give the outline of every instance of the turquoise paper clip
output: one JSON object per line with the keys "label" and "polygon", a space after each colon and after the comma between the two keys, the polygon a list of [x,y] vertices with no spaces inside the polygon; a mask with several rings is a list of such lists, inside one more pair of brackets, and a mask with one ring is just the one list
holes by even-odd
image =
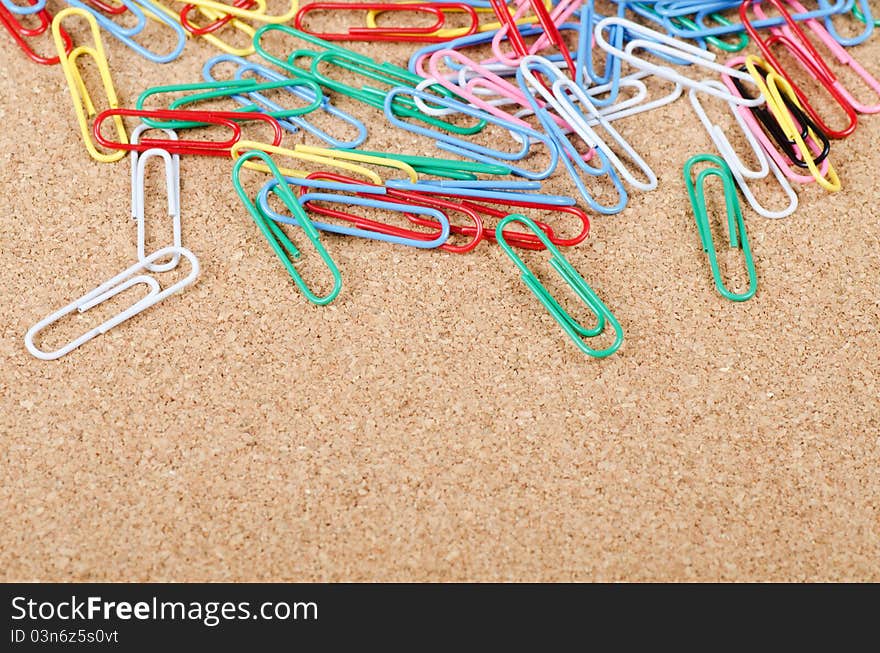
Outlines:
{"label": "turquoise paper clip", "polygon": [[[232,180],[237,194],[273,250],[299,289],[311,303],[322,306],[331,303],[338,295],[342,286],[342,278],[337,266],[321,242],[319,234],[287,183],[277,166],[270,156],[260,151],[252,150],[242,154],[235,163],[232,174]],[[333,276],[334,282],[332,290],[325,295],[319,296],[312,292],[302,278],[291,260],[300,258],[301,254],[281,228],[273,221],[269,220],[264,216],[251,199],[241,183],[240,172],[245,162],[258,157],[265,163],[278,183],[274,190],[291,213],[297,217],[299,226],[315,248]]]}
{"label": "turquoise paper clip", "polygon": [[[622,344],[624,335],[621,326],[615,317],[577,271],[560,252],[543,231],[528,217],[518,214],[511,214],[500,221],[496,228],[496,238],[498,243],[522,273],[522,279],[574,343],[586,354],[595,358],[605,358],[617,351]],[[519,222],[533,232],[551,255],[551,265],[580,299],[595,314],[597,321],[596,326],[590,329],[584,328],[569,314],[547,290],[506,241],[504,229],[510,222]],[[605,331],[606,325],[610,325],[616,335],[614,341],[609,347],[599,350],[591,348],[584,339],[597,337]]]}
{"label": "turquoise paper clip", "polygon": [[[757,289],[757,278],[754,263],[747,236],[737,192],[736,183],[730,169],[724,160],[716,155],[702,154],[689,158],[684,167],[684,177],[694,214],[702,246],[708,257],[716,288],[721,295],[732,301],[741,302],[753,298]],[[722,181],[727,212],[727,221],[731,248],[741,248],[744,256],[749,282],[748,290],[739,294],[729,291],[724,285],[717,259],[717,254],[713,241],[705,196],[705,183],[709,176],[716,176]],[[695,165],[702,162],[709,162],[712,166],[700,172],[695,181],[691,175]]]}

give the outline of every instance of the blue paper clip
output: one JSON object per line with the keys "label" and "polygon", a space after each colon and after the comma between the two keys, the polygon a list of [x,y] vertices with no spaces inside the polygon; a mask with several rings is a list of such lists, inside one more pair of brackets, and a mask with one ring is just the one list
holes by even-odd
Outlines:
{"label": "blue paper clip", "polygon": [[[440,211],[432,208],[368,198],[327,193],[317,193],[309,192],[300,196],[299,201],[301,206],[310,201],[318,201],[365,207],[396,212],[428,216],[440,223],[441,231],[437,236],[429,240],[403,237],[355,227],[350,227],[311,220],[314,227],[322,231],[426,249],[432,249],[441,246],[449,239],[450,225],[448,217]],[[277,180],[271,180],[261,190],[258,197],[259,208],[266,216],[275,221],[299,226],[298,218],[277,213],[269,205],[269,194],[277,184]]]}
{"label": "blue paper clip", "polygon": [[387,187],[395,189],[425,193],[466,197],[501,203],[508,201],[531,202],[544,204],[550,206],[576,206],[576,202],[572,197],[537,193],[522,193],[501,191],[478,187],[474,188],[462,187],[450,187],[437,182],[428,180],[415,183],[402,180],[391,180],[386,181]]}
{"label": "blue paper clip", "polygon": [[[858,45],[866,41],[873,33],[875,27],[870,6],[868,0],[858,0],[861,10],[866,19],[864,29],[860,35],[853,37],[843,37],[837,31],[832,19],[832,15],[826,16],[824,20],[826,29],[829,33],[837,42],[846,47],[850,47]],[[848,7],[844,10],[848,13],[851,12],[855,4],[855,0],[848,0]],[[827,0],[819,0],[820,6],[827,6]]]}
{"label": "blue paper clip", "polygon": [[0,0],[6,9],[14,14],[23,15],[28,15],[38,13],[46,8],[47,0],[38,0],[34,5],[19,5],[14,3],[9,0]]}
{"label": "blue paper clip", "polygon": [[[356,137],[347,141],[340,140],[312,124],[303,116],[294,116],[279,120],[281,126],[294,134],[301,128],[333,147],[350,149],[360,145],[367,139],[367,128],[359,119],[333,105],[325,95],[319,108],[330,115],[336,117],[355,129],[358,133]],[[243,80],[246,73],[251,73],[268,81],[284,81],[287,77],[267,67],[234,55],[224,54],[209,59],[202,68],[203,77],[208,81],[222,81],[213,76],[212,70],[219,64],[225,62],[237,64],[235,80]],[[254,102],[272,112],[283,111],[282,107],[257,91],[230,97],[244,106],[254,107]],[[284,89],[306,101],[314,101],[314,93],[308,89],[293,85]]]}
{"label": "blue paper clip", "polygon": [[[127,28],[121,26],[93,7],[83,3],[79,0],[66,0],[69,5],[85,10],[94,16],[99,25],[124,44],[145,58],[156,63],[168,63],[177,59],[185,47],[187,35],[183,27],[158,8],[149,0],[138,0],[137,4],[130,0],[119,0],[136,19],[135,25]],[[147,21],[144,10],[148,11],[155,19],[168,26],[174,31],[177,37],[177,43],[170,53],[164,55],[153,53],[133,38],[144,30]]]}
{"label": "blue paper clip", "polygon": [[[532,180],[540,180],[549,177],[555,170],[558,164],[559,152],[552,139],[546,135],[531,129],[510,123],[502,119],[476,108],[451,99],[406,87],[395,87],[388,92],[385,99],[385,115],[390,122],[397,127],[432,139],[439,149],[480,162],[497,165],[506,165],[511,169],[511,173]],[[519,136],[518,140],[523,147],[516,153],[505,152],[485,147],[475,143],[428,128],[408,123],[398,117],[394,112],[394,99],[402,94],[417,97],[436,105],[453,110],[503,128]],[[535,172],[508,163],[521,160],[528,156],[533,140],[545,144],[550,155],[550,163],[543,171]]]}
{"label": "blue paper clip", "polygon": [[[598,157],[600,164],[597,168],[587,164],[561,128],[550,115],[546,107],[541,105],[535,96],[531,85],[525,78],[524,67],[530,71],[535,70],[542,74],[553,76],[554,70],[544,63],[532,60],[525,60],[517,72],[517,80],[521,89],[542,125],[561,151],[561,158],[570,176],[584,200],[592,209],[602,214],[609,215],[618,213],[624,209],[628,201],[628,194],[607,155],[599,148],[593,148],[594,156]],[[619,199],[616,205],[604,206],[595,200],[583,181],[579,170],[593,177],[607,175],[616,189]],[[555,69],[555,73],[559,75],[559,70]]]}

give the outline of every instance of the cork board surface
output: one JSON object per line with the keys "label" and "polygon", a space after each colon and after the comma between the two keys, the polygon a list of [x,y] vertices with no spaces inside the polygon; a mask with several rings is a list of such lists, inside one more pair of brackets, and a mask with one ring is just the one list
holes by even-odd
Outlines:
{"label": "cork board surface", "polygon": [[[44,580],[216,581],[607,580],[880,580],[880,188],[880,117],[865,116],[856,134],[831,150],[845,189],[833,196],[813,187],[799,189],[801,208],[789,219],[769,221],[744,208],[760,281],[757,297],[743,304],[728,303],[714,291],[680,174],[687,157],[712,148],[685,98],[658,112],[620,122],[619,127],[660,175],[660,190],[633,194],[629,207],[616,217],[592,216],[591,238],[565,253],[618,317],[627,335],[621,351],[602,362],[583,357],[538,304],[499,247],[485,243],[466,257],[327,235],[323,239],[344,275],[344,291],[331,307],[314,307],[299,294],[232,191],[228,160],[188,157],[182,163],[183,242],[202,262],[197,284],[55,362],[36,361],[22,345],[29,326],[135,262],[135,225],[130,219],[128,161],[102,165],[89,159],[79,137],[60,69],[33,65],[4,36],[0,42],[0,106],[3,196],[0,279],[0,568],[5,581]],[[166,66],[151,65],[111,38],[105,40],[121,104],[130,105],[147,85],[200,79],[201,63],[216,50],[192,41],[179,61]],[[434,155],[431,143],[386,127],[381,113],[361,110],[371,127],[370,148]],[[361,44],[355,48],[397,63],[405,62],[406,46]],[[880,71],[880,38],[852,51],[876,73]],[[573,188],[561,170],[546,187],[567,194]],[[545,255],[525,256],[551,282]],[[303,273],[320,280],[321,266],[306,260]],[[772,205],[773,187],[763,181],[762,195]],[[151,216],[162,216],[161,199],[153,199]],[[319,143],[298,133],[284,141]],[[740,260],[723,256],[733,276]]]}

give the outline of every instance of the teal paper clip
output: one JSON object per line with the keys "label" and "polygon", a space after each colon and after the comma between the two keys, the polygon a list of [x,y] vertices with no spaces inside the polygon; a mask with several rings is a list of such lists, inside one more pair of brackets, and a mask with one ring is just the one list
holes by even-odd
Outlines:
{"label": "teal paper clip", "polygon": [[[617,351],[622,344],[624,335],[621,326],[615,317],[572,265],[568,261],[540,228],[529,218],[520,214],[511,214],[500,221],[496,228],[496,238],[498,243],[522,273],[522,279],[529,288],[582,352],[595,358],[605,358]],[[580,299],[587,305],[597,318],[597,325],[590,329],[584,328],[570,315],[547,290],[506,241],[504,229],[510,222],[519,222],[533,232],[551,255],[551,265]],[[588,346],[584,339],[600,336],[605,330],[607,324],[616,332],[614,341],[608,348],[597,350]]]}
{"label": "teal paper clip", "polygon": [[[331,303],[338,295],[342,286],[342,278],[337,266],[321,242],[319,234],[275,163],[269,155],[264,152],[252,150],[242,154],[235,163],[232,174],[232,180],[237,194],[262,233],[297,286],[310,302],[322,306]],[[331,272],[334,282],[332,290],[324,296],[317,296],[306,284],[295,267],[292,259],[299,259],[301,254],[278,224],[264,216],[244,189],[240,179],[240,172],[245,162],[258,157],[266,164],[277,182],[273,190],[283,202]]]}
{"label": "teal paper clip", "polygon": [[[683,171],[702,246],[708,257],[716,288],[722,296],[732,301],[742,302],[752,298],[757,291],[757,277],[744,223],[736,186],[731,170],[723,159],[715,155],[702,154],[691,157],[686,163]],[[716,251],[712,236],[705,196],[705,181],[712,176],[718,177],[722,181],[726,207],[730,246],[742,249],[749,280],[748,290],[739,294],[729,291],[724,284],[718,263]],[[701,171],[694,180],[692,176],[693,167],[702,161],[713,165]]]}

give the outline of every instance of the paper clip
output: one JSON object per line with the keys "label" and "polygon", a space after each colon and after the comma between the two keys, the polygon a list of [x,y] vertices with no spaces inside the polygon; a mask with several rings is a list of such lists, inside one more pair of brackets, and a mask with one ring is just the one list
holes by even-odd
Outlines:
{"label": "paper clip", "polygon": [[10,0],[0,0],[0,10],[4,10],[11,14],[22,15],[41,14],[46,8],[47,0],[26,0],[30,3],[27,5],[20,5],[15,3]]}
{"label": "paper clip", "polygon": [[[233,184],[237,194],[258,227],[298,288],[311,303],[322,306],[329,304],[337,297],[342,287],[342,278],[337,266],[321,242],[320,236],[271,157],[263,151],[252,150],[242,154],[234,164],[232,175]],[[325,295],[317,295],[307,286],[291,260],[300,258],[301,254],[289,238],[274,221],[268,219],[253,202],[244,188],[240,178],[242,168],[249,160],[258,158],[264,163],[278,183],[273,190],[282,200],[287,208],[298,220],[299,226],[328,268],[334,280],[333,288]]]}
{"label": "paper clip", "polygon": [[506,165],[479,163],[480,162],[453,160],[431,157],[362,150],[348,150],[367,155],[393,159],[407,164],[413,168],[417,173],[453,179],[468,180],[477,180],[476,174],[497,175],[511,175],[511,168]]}
{"label": "paper clip", "polygon": [[[155,63],[168,63],[177,59],[183,51],[186,41],[186,32],[176,19],[170,17],[150,0],[137,0],[137,4],[131,0],[119,0],[137,21],[133,27],[123,27],[86,4],[83,0],[66,0],[70,5],[84,10],[92,14],[100,25],[115,38],[145,58]],[[134,38],[143,31],[146,25],[146,11],[153,17],[173,30],[177,39],[174,48],[167,54],[158,54],[148,49]]]}
{"label": "paper clip", "polygon": [[[199,262],[193,253],[182,247],[165,247],[148,256],[68,305],[45,318],[29,329],[24,338],[26,349],[34,356],[42,360],[54,360],[60,358],[99,335],[103,334],[139,313],[192,284],[198,276],[200,271]],[[38,348],[33,342],[39,333],[62,318],[74,312],[83,313],[114,297],[120,293],[139,284],[145,285],[149,290],[146,296],[140,299],[129,307],[101,324],[56,350],[48,352]],[[190,262],[191,270],[186,277],[163,290],[155,278],[146,274],[137,274],[156,261],[170,256],[182,256]]]}
{"label": "paper clip", "polygon": [[[132,211],[132,219],[137,220],[138,216],[136,208],[138,205],[137,188],[144,184],[138,182],[138,161],[140,153],[136,150],[132,150],[130,155],[131,165],[131,179],[132,197],[131,201]],[[170,180],[169,191],[169,199],[173,199],[176,203],[171,211],[176,210],[179,214],[180,182],[180,158],[178,154],[172,154],[172,170],[175,176]],[[129,138],[131,143],[135,144],[139,143],[141,134],[146,131],[154,128],[142,123],[133,129]],[[162,129],[166,136],[172,140],[178,140],[176,133],[169,129]]]}
{"label": "paper clip", "polygon": [[[780,219],[790,215],[798,208],[798,196],[775,161],[768,158],[757,138],[750,130],[734,104],[727,104],[744,135],[759,165],[759,170],[751,170],[737,154],[721,126],[711,121],[699,98],[699,91],[690,89],[690,100],[694,110],[734,177],[740,189],[753,209],[767,219]],[[746,179],[761,179],[766,177],[772,172],[789,201],[787,208],[777,211],[768,210],[761,205],[747,183]],[[707,80],[707,84],[722,84],[715,80]]]}
{"label": "paper clip", "polygon": [[767,100],[767,105],[781,128],[786,139],[796,145],[810,173],[819,185],[831,192],[839,191],[841,187],[839,178],[833,166],[829,163],[825,173],[817,166],[817,162],[793,117],[788,107],[798,105],[798,98],[793,88],[784,77],[773,71],[762,78],[756,67],[762,63],[760,59],[751,55],[745,58],[746,67],[754,76]]}
{"label": "paper clip", "polygon": [[[52,24],[52,34],[60,62],[70,92],[83,141],[90,155],[99,162],[117,162],[125,156],[125,152],[121,150],[108,154],[98,151],[92,139],[87,117],[95,116],[96,109],[86,88],[85,83],[76,65],[79,56],[88,55],[93,59],[98,69],[109,106],[114,110],[119,105],[106,57],[98,26],[93,16],[85,10],[71,7],[62,10],[54,18]],[[70,15],[82,17],[89,25],[94,43],[93,47],[79,46],[67,54],[69,46],[69,36],[66,40],[62,35],[61,23]],[[121,117],[114,117],[114,122],[120,143],[127,143],[127,135]]]}
{"label": "paper clip", "polygon": [[[740,206],[734,179],[726,163],[719,156],[708,154],[701,154],[689,158],[684,167],[684,177],[695,218],[702,247],[708,257],[716,288],[722,296],[732,301],[741,302],[753,298],[757,289],[757,277]],[[705,194],[706,179],[711,176],[719,177],[723,185],[730,243],[731,248],[739,248],[743,251],[749,282],[748,289],[742,293],[734,293],[727,289],[722,278],[713,241]],[[712,166],[701,171],[694,181],[692,171],[695,165],[702,162],[709,162]]]}
{"label": "paper clip", "polygon": [[[474,9],[465,3],[457,2],[440,3],[436,2],[379,3],[373,2],[313,2],[299,8],[294,21],[294,28],[328,41],[339,40],[350,40],[412,42],[441,42],[449,39],[446,35],[437,35],[446,25],[446,13],[455,10],[466,13],[471,21],[466,30],[466,34],[474,34],[479,26],[479,19]],[[303,24],[307,14],[319,11],[335,11],[333,10],[418,13],[427,14],[435,18],[437,22],[427,27],[349,27],[345,33],[318,33],[309,31]]]}
{"label": "paper clip", "polygon": [[[182,154],[212,156],[231,156],[231,147],[241,139],[242,131],[237,121],[255,121],[266,122],[273,128],[274,136],[273,145],[280,144],[283,133],[278,121],[268,115],[259,113],[178,111],[163,110],[112,109],[102,112],[95,120],[92,130],[96,140],[105,147],[128,151],[143,151],[153,148],[164,149],[173,154]],[[213,141],[158,139],[141,139],[140,143],[113,142],[104,137],[101,131],[103,122],[108,118],[116,119],[122,116],[138,117],[144,120],[152,120],[151,128],[166,128],[166,123],[161,121],[184,122],[192,122],[201,125],[215,125],[228,127],[233,133],[227,141]]]}
{"label": "paper clip", "polygon": [[[228,24],[237,31],[245,35],[246,39],[246,45],[237,47],[221,39],[215,32],[219,30],[213,30],[209,32],[196,35],[226,53],[243,57],[254,53],[253,40],[255,29],[239,18],[232,17]],[[188,32],[181,19],[181,12],[194,5],[185,5],[184,10],[178,12],[166,6],[160,2],[154,2],[153,5],[156,10],[164,14],[170,19],[180,24]],[[212,20],[221,20],[229,15],[204,7],[196,7],[201,14]]]}
{"label": "paper clip", "polygon": [[[0,21],[27,57],[39,65],[54,65],[60,62],[60,56],[48,57],[37,53],[29,44],[28,39],[40,36],[48,31],[52,22],[52,16],[45,8],[32,13],[39,22],[36,27],[27,27],[18,19],[14,13],[9,11],[5,4],[0,4]],[[62,29],[60,35],[64,45],[65,54],[69,55],[72,50],[72,41],[67,32]],[[34,6],[46,4],[40,0],[27,0]]]}
{"label": "paper clip", "polygon": [[[329,115],[339,119],[357,131],[357,136],[349,140],[342,140],[311,123],[303,116],[290,117],[279,121],[283,127],[293,132],[301,128],[334,147],[353,148],[363,143],[367,137],[367,129],[363,122],[356,117],[334,106],[327,97],[322,97],[320,109]],[[235,79],[244,79],[244,75],[249,73],[268,81],[281,81],[287,78],[267,67],[233,55],[219,55],[209,60],[203,67],[203,77],[209,81],[220,81],[211,76],[213,67],[222,62],[230,62],[238,65],[235,75]],[[249,92],[248,97],[272,111],[282,110],[281,106],[259,93]],[[292,86],[284,89],[308,101],[312,94],[307,90]],[[243,97],[232,97],[245,106],[249,101]]]}
{"label": "paper clip", "polygon": [[[492,7],[503,26],[496,34],[493,40],[493,51],[498,60],[509,65],[518,65],[521,58],[530,54],[534,54],[539,48],[530,49],[526,44],[516,24],[516,18],[519,18],[527,2],[531,5],[537,19],[544,31],[544,35],[539,43],[547,42],[557,47],[572,75],[576,75],[576,67],[558,26],[541,0],[523,0],[520,4],[520,8],[513,16],[509,13],[506,0],[491,0]],[[518,58],[512,59],[504,56],[499,47],[500,40],[506,36]],[[562,12],[572,2],[562,3]]]}
{"label": "paper clip", "polygon": [[[434,197],[420,193],[410,192],[385,187],[381,190],[388,199],[397,200],[402,204],[411,204],[436,209],[445,213],[453,212],[465,214],[473,223],[473,227],[450,224],[450,234],[466,235],[469,239],[463,244],[454,244],[448,241],[440,245],[438,249],[446,252],[462,254],[472,251],[484,237],[483,223],[477,212],[459,203]],[[360,218],[355,221],[356,216],[318,207],[309,207],[319,213],[343,218],[369,230],[392,234],[407,238],[430,238],[430,236],[419,232],[414,232]],[[327,180],[335,182],[340,186],[347,185],[356,180],[332,173],[319,172],[309,175],[308,180]],[[405,216],[413,223],[438,230],[442,230],[442,224],[409,212]],[[370,190],[350,188],[351,192],[372,192],[377,189]]]}
{"label": "paper clip", "polygon": [[[608,17],[600,21],[595,27],[594,36],[597,44],[610,55],[622,59],[640,70],[674,82],[688,88],[696,88],[702,92],[730,101],[748,106],[756,106],[763,103],[763,97],[746,99],[704,84],[700,81],[677,72],[668,66],[655,64],[635,55],[633,50],[640,49],[664,54],[705,69],[717,74],[727,74],[752,84],[752,78],[747,74],[715,62],[715,55],[696,46],[643,26],[626,19],[617,17]],[[630,40],[624,49],[611,44],[605,38],[604,31],[615,26],[625,29],[629,33],[643,37]]]}
{"label": "paper clip", "polygon": [[213,0],[179,0],[198,7],[213,10],[223,15],[231,15],[241,19],[248,20],[260,23],[275,24],[279,24],[291,22],[295,17],[298,10],[298,0],[291,0],[289,8],[285,14],[277,15],[269,15],[260,9],[259,3],[256,9],[247,9],[227,4]]}
{"label": "paper clip", "polygon": [[[595,143],[587,143],[599,160],[599,165],[595,167],[587,164],[584,157],[571,142],[567,136],[551,117],[546,107],[540,104],[534,92],[540,93],[553,104],[559,103],[532,71],[537,70],[543,75],[551,76],[555,67],[545,59],[530,57],[523,59],[517,73],[517,79],[521,89],[529,101],[542,126],[560,151],[562,161],[584,201],[594,210],[605,215],[618,214],[628,203],[628,194],[608,157],[603,149],[594,149]],[[608,176],[618,196],[617,203],[609,206],[601,204],[595,199],[582,178],[581,173],[594,177]]]}
{"label": "paper clip", "polygon": [[[137,221],[137,241],[138,259],[143,262],[146,269],[152,272],[163,272],[168,271],[176,267],[179,261],[179,254],[177,250],[181,249],[182,243],[179,186],[179,169],[175,167],[175,161],[166,150],[155,148],[143,152],[138,158],[135,182],[132,190],[134,199],[133,212]],[[146,261],[145,242],[145,206],[144,187],[145,167],[147,162],[154,157],[159,157],[163,159],[166,176],[168,215],[172,218],[173,244],[175,251],[169,262],[160,264]]]}
{"label": "paper clip", "polygon": [[[143,109],[146,100],[154,95],[185,92],[189,94],[174,99],[167,108],[171,110],[179,110],[188,105],[211,99],[240,96],[249,93],[259,93],[267,90],[304,88],[309,92],[304,95],[291,93],[294,97],[308,100],[308,105],[290,109],[280,108],[276,110],[263,110],[259,103],[248,103],[231,113],[262,113],[279,121],[292,117],[308,114],[321,106],[323,97],[320,87],[310,80],[281,78],[283,79],[262,83],[249,79],[242,79],[222,81],[212,81],[152,87],[144,91],[137,99],[136,108]],[[201,126],[196,123],[185,122],[162,123],[162,127],[180,129]],[[148,119],[147,124],[158,126]]]}
{"label": "paper clip", "polygon": [[[448,240],[450,233],[450,225],[447,216],[440,211],[433,208],[387,201],[370,197],[364,197],[315,192],[307,192],[300,196],[299,200],[304,209],[319,214],[344,220],[358,226],[351,227],[312,221],[315,228],[322,231],[427,249],[437,248]],[[430,216],[440,224],[440,231],[436,235],[413,231],[409,231],[387,225],[346,212],[313,205],[317,201],[328,203],[343,204],[394,212]],[[268,217],[276,221],[300,226],[296,216],[285,216],[273,211],[268,204],[268,194],[274,187],[276,180],[272,180],[261,190],[258,201],[261,211]]]}
{"label": "paper clip", "polygon": [[[806,169],[807,163],[796,156],[797,144],[789,140],[770,110],[765,106],[752,108],[741,106],[736,107],[736,113],[748,128],[748,132],[757,138],[766,154],[773,160],[786,177],[792,181],[804,184],[815,183],[813,176],[796,173],[791,167],[795,161]],[[796,121],[800,124],[805,144],[809,146],[822,175],[827,174],[828,164],[827,155],[830,151],[830,143],[827,139],[797,104],[789,102],[785,104],[791,110],[797,105],[799,113]],[[723,75],[721,79],[731,92],[745,94],[737,81]],[[745,57],[736,57],[728,62],[728,66],[745,68]],[[816,138],[821,138],[825,148],[817,142]],[[776,140],[777,148],[770,139]],[[766,65],[766,61],[759,64]]]}
{"label": "paper clip", "polygon": [[[508,256],[521,271],[523,281],[582,352],[594,358],[605,358],[617,351],[623,342],[623,330],[615,317],[583,278],[547,237],[545,233],[529,218],[520,214],[511,214],[504,218],[496,227],[496,240]],[[597,325],[590,329],[583,327],[564,309],[507,243],[504,230],[507,225],[514,222],[519,222],[529,229],[541,242],[551,255],[550,263],[583,303],[593,312],[597,319]],[[605,331],[606,324],[611,326],[615,334],[614,342],[608,347],[600,350],[589,347],[584,339],[599,336]]]}
{"label": "paper clip", "polygon": [[852,47],[860,44],[869,39],[877,25],[871,20],[865,20],[865,15],[871,16],[871,11],[868,0],[858,0],[853,3],[853,7],[852,14],[866,25],[861,34],[854,37],[844,37],[840,35],[835,26],[833,20],[833,16],[829,15],[824,18],[824,22],[827,32],[841,45],[848,47]]}
{"label": "paper clip", "polygon": [[[386,118],[396,127],[433,139],[437,148],[483,163],[508,165],[512,173],[527,179],[538,180],[547,178],[557,167],[559,155],[556,145],[548,136],[532,129],[512,124],[482,111],[459,102],[410,88],[399,87],[391,90],[386,96],[385,105]],[[446,108],[452,108],[459,112],[499,126],[512,133],[521,146],[519,152],[511,153],[491,148],[401,120],[395,113],[394,99],[402,94],[420,98]],[[508,163],[525,158],[529,153],[533,141],[542,142],[548,149],[550,156],[550,162],[544,170],[536,172]]]}
{"label": "paper clip", "polygon": [[[230,14],[220,14],[214,10],[203,7],[198,7],[194,4],[187,4],[181,10],[179,14],[179,21],[186,31],[195,36],[202,36],[213,33],[221,29],[236,18]],[[233,6],[243,9],[250,9],[256,6],[259,11],[265,12],[266,8],[265,0],[234,0]],[[207,25],[199,27],[192,24],[190,20],[190,14],[198,9],[203,15],[209,16],[216,15],[212,22]]]}
{"label": "paper clip", "polygon": [[[845,138],[855,131],[858,119],[855,110],[846,95],[842,86],[809,40],[785,8],[780,0],[768,0],[786,21],[787,28],[782,30],[775,28],[771,30],[772,35],[768,38],[763,39],[750,20],[748,15],[749,9],[753,8],[759,16],[763,15],[753,0],[745,0],[740,8],[740,16],[750,35],[760,49],[764,58],[777,73],[784,77],[793,90],[802,106],[823,132],[831,138]],[[772,46],[778,43],[784,45],[810,75],[821,84],[847,116],[848,124],[842,129],[832,129],[813,106],[803,91],[794,81],[788,71],[783,68],[773,53]],[[827,35],[819,22],[812,19],[807,22],[816,34],[820,30]],[[838,44],[828,35],[828,39],[843,51]]]}

